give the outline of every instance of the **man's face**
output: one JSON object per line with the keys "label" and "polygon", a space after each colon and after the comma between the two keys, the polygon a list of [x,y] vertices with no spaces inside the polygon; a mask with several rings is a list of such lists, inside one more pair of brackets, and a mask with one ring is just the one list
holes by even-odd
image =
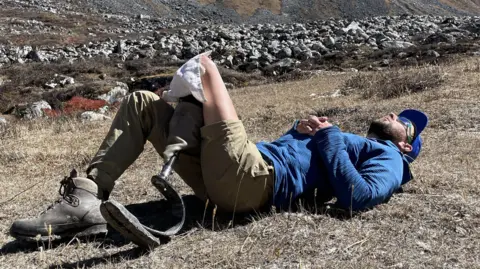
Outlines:
{"label": "man's face", "polygon": [[389,140],[395,143],[403,142],[407,142],[406,126],[398,119],[397,115],[393,113],[389,113],[389,114],[383,117],[372,122],[367,133],[367,137],[373,137],[384,140]]}

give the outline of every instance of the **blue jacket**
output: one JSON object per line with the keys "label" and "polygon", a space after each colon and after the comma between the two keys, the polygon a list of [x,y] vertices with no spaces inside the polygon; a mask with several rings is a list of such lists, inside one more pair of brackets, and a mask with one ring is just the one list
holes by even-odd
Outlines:
{"label": "blue jacket", "polygon": [[316,193],[316,201],[328,201],[333,197],[337,197],[337,204],[342,207],[360,210],[371,207],[386,201],[391,197],[393,193],[412,178],[407,161],[397,147],[390,141],[377,140],[341,132],[339,128],[335,126],[319,130],[314,137],[296,132],[297,120],[293,128],[274,142],[262,142],[255,144],[263,156],[273,164],[275,172],[274,194],[272,204],[279,208],[284,208],[301,196]]}

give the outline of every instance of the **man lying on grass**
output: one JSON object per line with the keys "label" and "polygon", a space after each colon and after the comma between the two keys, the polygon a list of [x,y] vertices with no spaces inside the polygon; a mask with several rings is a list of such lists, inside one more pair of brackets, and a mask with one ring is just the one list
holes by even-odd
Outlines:
{"label": "man lying on grass", "polygon": [[[161,98],[152,92],[140,91],[130,94],[123,102],[104,141],[89,165],[86,179],[73,174],[61,181],[60,193],[62,197],[37,218],[14,221],[10,231],[15,238],[28,238],[40,235],[48,239],[49,232],[58,238],[105,233],[108,229],[99,209],[102,201],[108,199],[116,181],[141,153],[147,140],[167,159],[177,150],[176,138],[180,137],[186,141],[188,146],[182,149],[174,169],[201,200],[208,200],[222,210],[233,212],[246,212],[270,207],[285,208],[299,197],[315,196],[317,202],[327,201],[336,196],[338,206],[348,209],[361,210],[372,207],[388,200],[396,190],[412,179],[408,164],[415,160],[421,150],[422,142],[420,134],[429,122],[426,115],[416,110],[405,110],[398,115],[391,113],[371,123],[367,137],[342,132],[325,117],[312,116],[296,121],[292,129],[275,141],[254,143],[248,140],[244,127],[239,119],[216,65],[207,55],[200,55],[187,62],[177,73],[168,91]],[[180,100],[175,109],[164,100]]]}

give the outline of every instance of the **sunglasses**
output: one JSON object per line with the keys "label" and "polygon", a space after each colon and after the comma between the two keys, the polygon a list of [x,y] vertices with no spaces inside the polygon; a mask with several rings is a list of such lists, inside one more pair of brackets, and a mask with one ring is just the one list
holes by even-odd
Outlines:
{"label": "sunglasses", "polygon": [[406,131],[407,143],[411,145],[415,138],[416,138],[415,133],[415,127],[413,123],[411,121],[404,117],[399,117],[398,116],[397,121],[405,127]]}

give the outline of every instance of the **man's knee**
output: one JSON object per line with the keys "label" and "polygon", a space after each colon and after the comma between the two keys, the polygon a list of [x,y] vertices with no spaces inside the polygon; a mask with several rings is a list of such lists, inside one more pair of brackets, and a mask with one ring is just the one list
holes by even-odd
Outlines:
{"label": "man's knee", "polygon": [[150,104],[160,99],[159,96],[152,92],[144,90],[140,90],[142,91],[136,91],[132,93],[131,93],[125,98],[124,102],[128,103],[130,105],[138,105],[136,104],[146,105]]}

